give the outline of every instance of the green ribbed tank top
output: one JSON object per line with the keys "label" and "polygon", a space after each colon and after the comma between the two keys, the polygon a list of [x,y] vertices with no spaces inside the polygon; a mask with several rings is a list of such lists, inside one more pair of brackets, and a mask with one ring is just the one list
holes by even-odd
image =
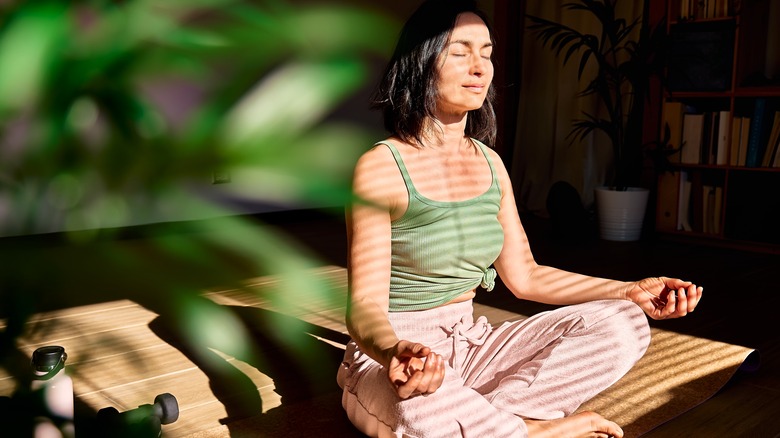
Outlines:
{"label": "green ribbed tank top", "polygon": [[501,190],[495,169],[483,143],[474,140],[487,160],[492,174],[492,183],[486,192],[474,198],[462,201],[447,202],[431,200],[417,192],[400,155],[394,145],[386,141],[378,142],[387,146],[391,151],[405,182],[409,196],[408,208],[403,216],[391,222],[391,267],[389,312],[412,311],[429,309],[446,303],[479,285],[488,290],[493,289],[496,273],[491,266],[498,256],[503,246],[504,234],[497,217],[500,206]]}

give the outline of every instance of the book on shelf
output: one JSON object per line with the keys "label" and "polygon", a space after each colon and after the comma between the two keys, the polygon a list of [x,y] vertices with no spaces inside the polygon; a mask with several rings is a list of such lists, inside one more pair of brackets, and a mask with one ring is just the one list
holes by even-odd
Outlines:
{"label": "book on shelf", "polygon": [[706,164],[727,165],[728,149],[730,142],[730,111],[713,111],[701,113],[684,113],[682,117],[682,146],[679,162],[685,164]]}
{"label": "book on shelf", "polygon": [[710,234],[720,234],[722,229],[723,205],[724,205],[723,188],[720,184],[704,183],[700,177],[685,171],[663,173],[659,176],[658,197],[657,228],[661,231],[668,231],[672,230]]}
{"label": "book on shelf", "polygon": [[701,220],[702,226],[702,232],[708,234],[720,234],[720,219],[722,211],[722,187],[711,185],[702,185],[702,216]]}
{"label": "book on shelf", "polygon": [[694,0],[681,0],[680,3],[680,7],[679,16],[681,20],[686,20],[692,18],[693,16],[691,13],[691,4]]}
{"label": "book on shelf", "polygon": [[684,164],[699,164],[701,157],[702,138],[705,118],[704,114],[686,113],[683,117],[682,146],[680,158],[680,162]]}
{"label": "book on shelf", "polygon": [[677,209],[677,230],[684,231],[693,231],[690,220],[690,206],[692,183],[688,178],[687,172],[681,171],[679,174],[678,195],[677,200],[678,204]]}
{"label": "book on shelf", "polygon": [[726,150],[728,142],[728,137],[729,127],[728,122],[730,115],[729,111],[704,112],[704,124],[702,137],[701,156],[699,162],[700,164],[717,165],[726,165]]}
{"label": "book on shelf", "polygon": [[720,234],[722,230],[722,223],[721,219],[723,215],[723,190],[724,190],[722,186],[715,186],[715,195],[714,216],[713,220],[714,226],[714,233]]}
{"label": "book on shelf", "polygon": [[681,172],[679,170],[672,172],[663,172],[658,177],[658,185],[656,223],[657,229],[664,231],[673,231],[678,229],[678,202]]}
{"label": "book on shelf", "polygon": [[662,107],[662,124],[664,131],[668,128],[669,132],[668,146],[678,150],[667,158],[671,163],[679,163],[681,152],[683,125],[684,103],[675,101],[664,101]]}
{"label": "book on shelf", "polygon": [[780,111],[775,111],[771,128],[768,140],[765,146],[765,152],[761,164],[762,167],[772,167],[774,156],[776,153],[778,142],[778,136],[780,136]]}
{"label": "book on shelf", "polygon": [[770,166],[776,168],[780,168],[780,134],[779,134],[773,147],[774,150],[772,160],[770,164]]}
{"label": "book on shelf", "polygon": [[749,140],[750,128],[752,121],[751,117],[741,117],[742,121],[741,126],[741,136],[740,141],[738,161],[737,166],[745,166],[746,164],[748,145]]}
{"label": "book on shelf", "polygon": [[765,145],[766,105],[766,98],[760,97],[755,99],[754,107],[754,111],[752,115],[749,136],[745,166],[748,167],[757,167],[761,165],[761,159]]}
{"label": "book on shelf", "polygon": [[680,18],[684,20],[697,19],[709,19],[729,16],[729,0],[680,0]]}
{"label": "book on shelf", "polygon": [[712,160],[711,154],[712,152],[712,143],[715,136],[714,131],[717,131],[717,119],[713,117],[715,113],[709,112],[705,112],[703,122],[700,151],[700,155],[698,160],[698,164],[710,164]]}
{"label": "book on shelf", "polygon": [[778,138],[778,142],[774,145],[775,150],[773,160],[772,167],[779,168],[780,168],[780,138]]}
{"label": "book on shelf", "polygon": [[702,198],[702,227],[701,231],[704,233],[712,233],[712,229],[714,225],[712,221],[712,218],[714,214],[714,186],[703,185],[700,195]]}
{"label": "book on shelf", "polygon": [[[777,168],[780,167],[780,127],[778,127],[778,131],[773,144],[771,144],[772,152],[769,166]],[[780,125],[780,123],[777,124]]]}
{"label": "book on shelf", "polygon": [[738,117],[734,116],[732,120],[730,135],[730,142],[728,158],[728,164],[732,166],[737,166],[738,163],[742,124],[742,117]]}
{"label": "book on shelf", "polygon": [[691,12],[691,5],[694,0],[680,0],[680,5],[679,18],[682,20],[686,20],[692,18],[693,14]]}
{"label": "book on shelf", "polygon": [[712,154],[714,159],[712,164],[721,165],[727,165],[727,152],[729,143],[730,125],[729,119],[731,114],[730,111],[720,111],[715,114],[718,119],[718,127],[715,145],[715,152]]}
{"label": "book on shelf", "polygon": [[689,176],[691,183],[689,199],[689,212],[690,224],[693,232],[702,233],[704,229],[704,220],[705,216],[704,203],[704,198],[702,195],[704,191],[702,178],[702,174],[698,172],[692,172]]}

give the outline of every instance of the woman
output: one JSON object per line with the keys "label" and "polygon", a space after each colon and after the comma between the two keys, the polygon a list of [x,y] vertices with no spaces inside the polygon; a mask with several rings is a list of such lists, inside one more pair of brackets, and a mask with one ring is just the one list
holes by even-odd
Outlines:
{"label": "woman", "polygon": [[[434,0],[424,3],[407,22],[379,88],[375,105],[382,109],[391,137],[364,154],[356,165],[353,185],[356,196],[365,201],[354,204],[348,213],[349,259],[349,296],[347,324],[351,337],[338,378],[349,419],[368,436],[452,437],[623,436],[618,425],[592,412],[572,415],[579,405],[620,379],[646,351],[650,336],[645,313],[656,319],[680,317],[695,309],[703,290],[690,282],[662,277],[625,282],[586,276],[536,264],[517,212],[509,176],[498,155],[483,144],[494,141],[492,36],[482,13],[468,0]],[[567,306],[520,321],[492,328],[483,317],[473,320],[471,304],[479,286],[491,290],[497,273],[510,291],[520,299]]]}

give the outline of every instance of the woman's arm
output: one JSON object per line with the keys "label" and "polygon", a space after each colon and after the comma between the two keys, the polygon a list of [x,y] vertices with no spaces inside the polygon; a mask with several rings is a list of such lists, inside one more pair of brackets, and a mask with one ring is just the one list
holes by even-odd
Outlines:
{"label": "woman's arm", "polygon": [[356,165],[353,181],[353,192],[358,200],[347,210],[347,222],[349,290],[346,318],[346,324],[352,338],[365,353],[384,366],[388,365],[393,355],[392,351],[399,341],[388,321],[391,250],[391,213],[397,191],[393,189],[400,182],[403,189],[403,181],[398,171],[393,176],[393,170],[387,163],[389,152],[386,148],[374,148],[362,156]]}
{"label": "woman's arm", "polygon": [[391,220],[403,213],[408,203],[406,187],[388,148],[380,147],[367,152],[359,161],[356,167],[353,184],[354,194],[364,202],[355,202],[347,213],[349,292],[346,323],[351,337],[365,353],[382,365],[387,371],[390,382],[394,386],[399,397],[406,398],[416,394],[432,393],[440,387],[445,374],[444,360],[425,345],[407,340],[399,340],[388,320],[391,258]]}
{"label": "woman's arm", "polygon": [[502,197],[498,218],[504,230],[505,239],[503,248],[495,263],[495,267],[504,284],[519,298],[549,304],[560,305],[581,303],[601,299],[625,299],[632,283],[587,276],[537,264],[531,251],[527,236],[521,223],[517,209],[510,179],[505,168],[496,153],[494,160],[498,162],[497,169],[501,183]]}
{"label": "woman's arm", "polygon": [[509,176],[498,155],[494,153],[501,182],[502,196],[499,220],[503,227],[505,235],[505,242],[501,253],[495,263],[495,267],[505,285],[519,298],[548,304],[559,305],[575,304],[603,299],[623,299],[630,300],[640,305],[649,316],[658,319],[683,316],[695,308],[700,298],[702,289],[690,282],[664,277],[651,278],[633,282],[627,282],[588,276],[538,264],[534,260],[526,234],[520,221]]}

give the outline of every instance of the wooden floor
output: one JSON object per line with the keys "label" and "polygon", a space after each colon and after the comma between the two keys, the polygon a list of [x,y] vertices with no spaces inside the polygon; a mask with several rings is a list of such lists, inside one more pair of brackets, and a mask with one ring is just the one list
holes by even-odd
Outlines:
{"label": "wooden floor", "polygon": [[[96,411],[109,407],[121,412],[131,412],[139,406],[153,404],[158,394],[169,393],[176,397],[179,415],[177,420],[161,427],[166,437],[238,437],[314,436],[329,437],[362,436],[349,423],[340,406],[340,392],[335,385],[335,374],[348,338],[343,318],[346,299],[346,270],[340,266],[321,266],[302,273],[330,286],[338,293],[318,295],[304,292],[297,296],[286,287],[276,287],[285,281],[271,275],[246,280],[241,287],[206,291],[201,295],[216,304],[209,310],[226,312],[214,314],[224,335],[226,325],[236,322],[249,329],[253,351],[234,344],[233,349],[205,336],[195,336],[201,345],[190,344],[165,315],[160,315],[130,300],[119,300],[37,313],[28,323],[28,330],[16,341],[19,354],[27,354],[44,345],[61,345],[68,352],[67,371],[73,382],[73,390],[77,404],[76,427],[79,437],[116,437],[117,430],[103,428],[97,421]],[[0,367],[0,396],[17,403],[24,391],[18,378]],[[475,310],[495,324],[524,317],[515,313],[477,304]],[[4,422],[19,421],[12,416],[5,418],[9,411],[25,416],[24,405],[15,404],[0,413]],[[22,426],[9,432],[11,436],[26,436]],[[308,424],[295,424],[303,418],[311,419]],[[209,330],[212,338],[219,330]],[[237,338],[238,332],[227,332]],[[229,315],[236,319],[221,319]]]}
{"label": "wooden floor", "polygon": [[[273,361],[250,355],[220,353],[184,343],[164,316],[134,302],[123,300],[86,302],[75,310],[52,308],[38,319],[40,331],[29,336],[18,351],[29,350],[41,342],[66,344],[79,338],[70,360],[79,376],[80,410],[88,415],[105,406],[116,406],[121,412],[152,401],[154,394],[173,391],[188,414],[162,430],[169,436],[316,436],[316,432],[328,429],[346,431],[342,436],[360,436],[347,422],[333,394],[334,383],[332,364],[340,361],[341,347],[347,338],[339,321],[342,315],[320,312],[309,320],[303,304],[297,321],[275,311],[272,303],[265,303],[262,310],[244,307],[258,295],[248,295],[242,290],[225,290],[206,295],[212,300],[235,311],[252,327],[254,339],[263,342],[263,351],[289,354],[280,344],[300,345],[304,350],[317,349],[311,362],[299,364],[305,371],[275,367]],[[633,243],[609,243],[590,237],[577,242],[558,240],[546,221],[531,217],[524,220],[537,261],[578,272],[628,280],[654,275],[676,276],[693,280],[705,287],[705,296],[698,310],[685,319],[652,323],[656,327],[759,349],[763,363],[757,371],[737,374],[727,386],[706,402],[645,436],[652,437],[780,437],[780,332],[776,324],[780,299],[774,279],[780,266],[780,256],[742,252],[649,240]],[[343,224],[338,216],[316,215],[271,217],[267,220],[301,241],[321,257],[324,265],[344,266],[345,240]],[[491,309],[492,320],[537,312],[547,307],[516,301],[499,284],[496,291],[478,296],[478,303]],[[147,362],[133,385],[127,384],[122,368],[111,361],[111,351],[118,357],[132,351],[156,351],[153,362]],[[309,343],[310,337],[280,340],[271,330],[250,321],[266,320],[271,315],[277,323],[308,324],[305,330],[290,330],[296,333],[308,332],[329,342]],[[90,325],[77,324],[58,329],[56,338],[45,332],[47,318],[63,320],[83,318],[86,311],[90,317]],[[229,398],[217,383],[247,386],[247,398]],[[327,413],[306,424],[288,423],[313,409]],[[15,390],[13,381],[0,375],[0,397]],[[258,405],[274,415],[254,416],[244,408]],[[286,417],[284,410],[274,409],[281,404],[297,413]],[[297,385],[285,386],[290,379],[298,379]],[[327,310],[329,303],[313,303]],[[163,377],[158,374],[161,368],[169,370]],[[298,435],[280,433],[297,429]],[[106,339],[127,339],[120,344]],[[96,350],[99,344],[103,350],[99,358]],[[267,312],[259,319],[255,312]]]}

